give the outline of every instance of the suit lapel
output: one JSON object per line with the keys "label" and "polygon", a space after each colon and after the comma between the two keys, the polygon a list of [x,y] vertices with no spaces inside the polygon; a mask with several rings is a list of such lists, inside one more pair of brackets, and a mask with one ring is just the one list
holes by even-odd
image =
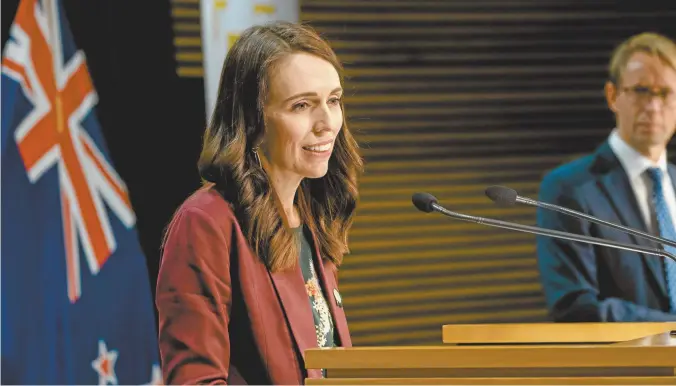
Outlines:
{"label": "suit lapel", "polygon": [[[303,358],[305,358],[305,351],[310,348],[318,348],[315,330],[314,321],[300,266],[297,265],[294,269],[274,273],[270,273],[272,280],[285,313],[286,318],[291,330],[298,348]],[[321,370],[315,369],[307,371],[310,378],[320,378],[322,374]]]}
{"label": "suit lapel", "polygon": [[[612,151],[607,142],[599,149],[598,155],[607,168],[607,173],[601,176],[599,183],[601,189],[611,203],[616,213],[621,220],[623,225],[645,232],[649,232],[642,218],[638,203],[626,173],[619,161]],[[666,297],[666,285],[662,271],[660,257],[651,255],[641,254],[642,259],[654,278],[660,290]],[[635,244],[652,248],[660,248],[657,244],[645,238],[629,235],[633,240]]]}
{"label": "suit lapel", "polygon": [[672,184],[673,188],[674,186],[674,190],[676,193],[676,166],[672,165],[673,164],[668,164],[668,171]]}
{"label": "suit lapel", "polygon": [[340,342],[340,346],[345,347],[350,347],[352,346],[342,301],[338,289],[337,284],[332,272],[327,272],[324,268],[324,261],[321,257],[316,237],[312,233],[313,245],[315,249],[315,259],[314,263],[317,268],[317,272],[326,300],[329,305],[334,322],[334,326],[337,332]]}

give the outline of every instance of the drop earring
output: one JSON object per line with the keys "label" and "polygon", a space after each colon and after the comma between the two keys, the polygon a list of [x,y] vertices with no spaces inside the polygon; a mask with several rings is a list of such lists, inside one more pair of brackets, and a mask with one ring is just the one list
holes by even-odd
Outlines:
{"label": "drop earring", "polygon": [[256,147],[252,149],[255,159],[259,166],[260,167],[262,168],[262,164],[260,158],[258,154],[258,147]]}

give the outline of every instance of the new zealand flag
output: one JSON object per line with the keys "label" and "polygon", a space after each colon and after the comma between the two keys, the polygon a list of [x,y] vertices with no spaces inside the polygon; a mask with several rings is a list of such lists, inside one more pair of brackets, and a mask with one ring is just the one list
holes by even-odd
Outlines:
{"label": "new zealand flag", "polygon": [[21,0],[2,58],[1,165],[1,212],[2,380],[3,384],[142,384],[161,383],[153,306],[145,261],[135,230],[135,216],[124,184],[111,164],[94,109],[97,99],[82,51],[76,47],[58,0]]}

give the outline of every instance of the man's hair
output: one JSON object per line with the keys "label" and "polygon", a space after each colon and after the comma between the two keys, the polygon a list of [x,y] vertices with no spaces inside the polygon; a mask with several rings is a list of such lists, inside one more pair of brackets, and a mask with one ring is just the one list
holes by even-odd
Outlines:
{"label": "man's hair", "polygon": [[645,32],[631,37],[624,41],[614,50],[609,65],[609,80],[616,85],[620,84],[623,71],[632,55],[637,52],[644,52],[650,55],[659,57],[664,63],[676,70],[676,43],[664,36],[656,33]]}

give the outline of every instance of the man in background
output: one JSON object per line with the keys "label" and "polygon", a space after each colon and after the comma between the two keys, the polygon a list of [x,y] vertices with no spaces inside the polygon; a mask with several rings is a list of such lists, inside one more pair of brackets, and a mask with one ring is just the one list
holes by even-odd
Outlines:
{"label": "man in background", "polygon": [[[644,33],[630,38],[617,47],[612,56],[609,68],[609,79],[605,86],[605,93],[609,107],[616,117],[616,127],[594,153],[558,167],[545,176],[540,187],[540,200],[586,213],[596,217],[676,241],[676,197],[674,186],[676,179],[676,166],[667,162],[666,147],[676,129],[676,43],[663,36],[651,33]],[[600,322],[676,321],[676,262],[656,256],[538,236],[537,247],[538,263],[550,316],[557,322]],[[537,224],[546,228],[656,248],[662,247],[648,240],[630,235],[609,227],[594,224],[555,212],[538,209]],[[676,248],[666,246],[666,251],[676,254]]]}

